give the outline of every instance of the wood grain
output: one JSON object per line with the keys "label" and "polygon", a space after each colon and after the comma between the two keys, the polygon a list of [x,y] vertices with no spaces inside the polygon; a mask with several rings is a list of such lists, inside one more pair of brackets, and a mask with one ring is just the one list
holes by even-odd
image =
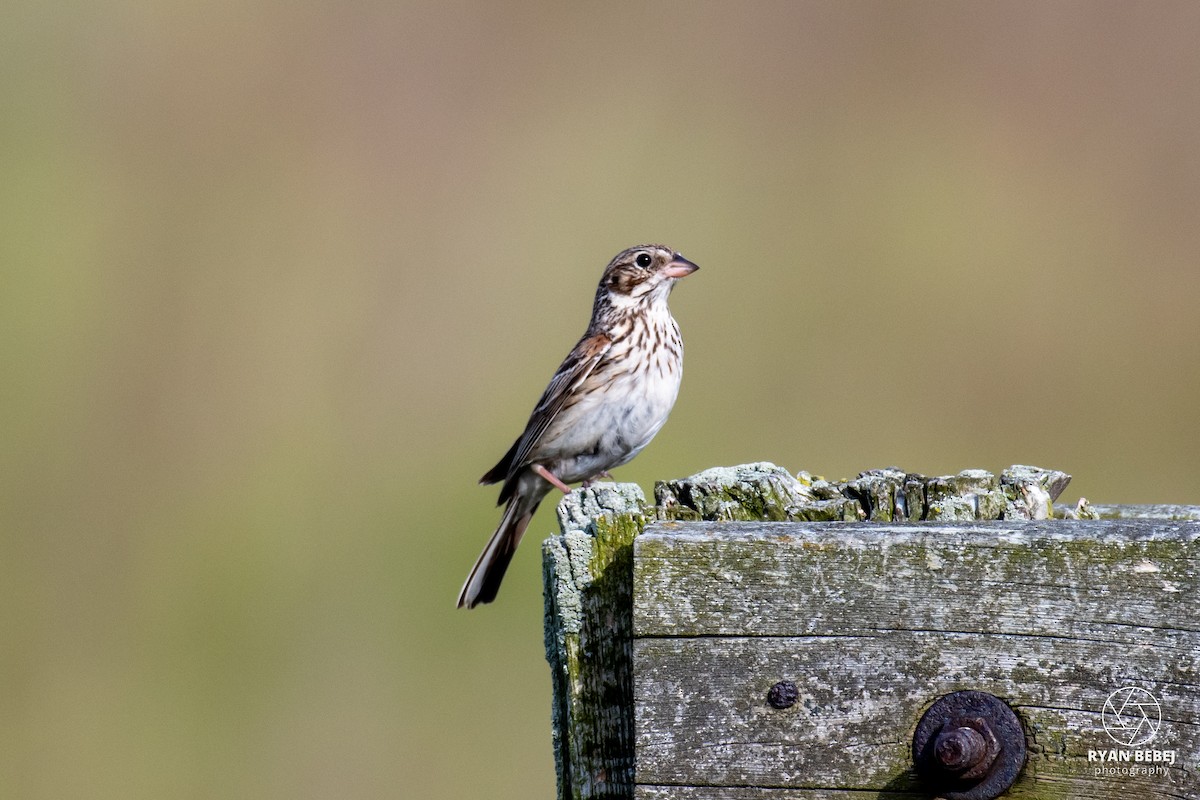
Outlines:
{"label": "wood grain", "polygon": [[[1006,699],[1023,719],[1031,753],[1024,775],[1005,797],[1154,798],[1200,797],[1196,771],[1200,753],[1200,577],[1200,522],[1122,520],[912,524],[783,523],[654,523],[635,541],[633,592],[636,797],[658,800],[756,800],[924,796],[912,774],[909,748],[916,721],[937,696],[958,689],[979,689]],[[1120,749],[1105,733],[1100,714],[1109,693],[1128,684],[1154,692],[1162,707],[1160,735],[1144,748],[1176,751],[1176,763],[1157,776],[1099,776],[1088,752]],[[767,690],[782,678],[796,682],[801,692],[797,704],[781,711],[766,704]]]}
{"label": "wood grain", "polygon": [[545,647],[553,684],[552,733],[559,800],[626,800],[633,795],[633,714],[631,660],[632,614],[632,541],[645,525],[643,492],[633,484],[603,484],[573,492],[557,508],[563,533],[542,543],[545,592]]}

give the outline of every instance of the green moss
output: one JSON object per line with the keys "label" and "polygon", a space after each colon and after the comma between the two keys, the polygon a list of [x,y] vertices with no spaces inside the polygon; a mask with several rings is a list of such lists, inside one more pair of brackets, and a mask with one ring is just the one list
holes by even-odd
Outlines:
{"label": "green moss", "polygon": [[[555,677],[555,747],[561,767],[560,797],[630,797],[633,777],[632,610],[633,543],[650,519],[662,520],[825,521],[871,519],[882,521],[941,517],[969,521],[1009,514],[1023,479],[1059,489],[1068,476],[1023,468],[1028,474],[1006,471],[1004,482],[979,470],[934,479],[887,469],[860,474],[855,480],[829,484],[804,473],[794,479],[784,469],[766,463],[710,470],[683,480],[661,482],[655,486],[656,508],[646,509],[630,488],[605,495],[583,493],[559,520],[571,530],[546,544],[547,610],[547,652]],[[955,569],[998,581],[1041,582],[1054,589],[1069,575],[1073,583],[1087,587],[1091,576],[1103,577],[1114,593],[1145,597],[1165,610],[1182,598],[1163,583],[1191,586],[1194,561],[1180,558],[1180,540],[1126,537],[1116,547],[1110,530],[1097,523],[1079,521],[1053,524],[1062,537],[1035,523],[1028,537],[1019,523],[1000,523],[1006,534],[984,550],[961,545],[985,526],[965,525],[957,538],[896,538],[883,547],[850,548],[839,554],[849,572],[867,578],[889,574],[898,565],[926,565],[934,572],[953,562]],[[1039,721],[1036,710],[1028,721],[1031,758],[1025,774],[1008,794],[1015,798],[1064,798],[1074,784],[1055,779],[1085,768],[1065,733]],[[707,564],[670,562],[676,557],[665,539],[645,540],[639,570],[708,570]],[[760,560],[748,555],[733,567],[746,574],[778,568],[766,550]],[[934,678],[944,666],[938,653],[929,652],[910,668]],[[1034,682],[1046,674],[1043,669],[1016,666],[1010,677],[1016,681]],[[1079,684],[1097,680],[1093,669],[1080,666]],[[807,541],[804,547],[820,550],[836,546]],[[671,576],[666,574],[648,584],[665,587]],[[1166,678],[1184,681],[1187,676],[1173,673]]]}
{"label": "green moss", "polygon": [[642,515],[626,514],[613,517],[603,516],[593,522],[592,531],[594,545],[589,567],[593,580],[611,569],[628,570],[631,581],[632,571],[632,542],[645,529],[646,517]]}
{"label": "green moss", "polygon": [[[646,515],[637,511],[625,513],[600,513],[582,530],[574,530],[552,539],[544,545],[547,613],[547,657],[554,675],[555,697],[553,725],[560,798],[626,798],[632,795],[633,761],[627,746],[633,731],[633,696],[631,654],[633,541],[646,525]],[[581,509],[596,504],[594,494],[575,499]]]}

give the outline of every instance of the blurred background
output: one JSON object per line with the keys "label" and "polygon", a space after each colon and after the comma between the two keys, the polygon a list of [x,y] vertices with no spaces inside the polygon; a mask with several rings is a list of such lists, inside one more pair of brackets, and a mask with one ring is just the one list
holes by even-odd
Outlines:
{"label": "blurred background", "polygon": [[499,518],[494,489],[474,483],[506,450],[559,361],[585,327],[598,274],[614,253],[636,243],[663,241],[703,266],[671,299],[687,345],[687,370],[676,411],[656,441],[616,477],[645,487],[711,466],[766,460],[838,479],[887,464],[932,474],[1029,462],[1073,473],[1064,501],[1200,503],[1200,223],[1200,3],[499,3],[197,3],[9,3],[0,32],[0,796],[19,798],[550,798],[549,673],[542,654],[539,541],[555,527],[550,503],[538,514],[496,604],[468,613],[452,607],[463,578]]}

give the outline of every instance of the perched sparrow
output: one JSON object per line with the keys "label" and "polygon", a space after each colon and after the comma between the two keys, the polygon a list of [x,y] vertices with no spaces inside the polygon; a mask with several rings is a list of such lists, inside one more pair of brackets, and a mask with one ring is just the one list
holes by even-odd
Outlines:
{"label": "perched sparrow", "polygon": [[679,330],[668,309],[667,299],[676,280],[696,271],[699,267],[662,245],[645,245],[622,251],[607,266],[598,286],[588,329],[558,369],[532,413],[525,430],[495,467],[482,476],[481,484],[504,482],[497,504],[507,503],[501,521],[463,585],[457,605],[469,608],[494,600],[509,562],[540,502],[554,487],[569,493],[567,484],[589,480],[632,460],[652,439],[665,422],[676,399],[682,373],[683,348]]}

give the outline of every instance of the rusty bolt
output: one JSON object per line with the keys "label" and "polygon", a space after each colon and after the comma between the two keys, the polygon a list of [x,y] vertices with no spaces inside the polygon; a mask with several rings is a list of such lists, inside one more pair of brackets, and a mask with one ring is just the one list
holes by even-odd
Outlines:
{"label": "rusty bolt", "polygon": [[1024,766],[1026,752],[1024,732],[1019,719],[1004,702],[989,694],[975,691],[959,691],[940,697],[923,716],[914,735],[913,756],[918,773],[926,784],[945,800],[993,800],[1010,787]]}
{"label": "rusty bolt", "polygon": [[767,698],[768,703],[773,707],[777,709],[785,709],[795,704],[798,698],[798,688],[795,683],[785,680],[781,680],[772,686],[768,693]]}
{"label": "rusty bolt", "polygon": [[955,775],[961,780],[976,779],[986,775],[999,753],[1000,747],[988,721],[982,718],[954,719],[940,729],[933,743],[933,756],[941,771]]}

